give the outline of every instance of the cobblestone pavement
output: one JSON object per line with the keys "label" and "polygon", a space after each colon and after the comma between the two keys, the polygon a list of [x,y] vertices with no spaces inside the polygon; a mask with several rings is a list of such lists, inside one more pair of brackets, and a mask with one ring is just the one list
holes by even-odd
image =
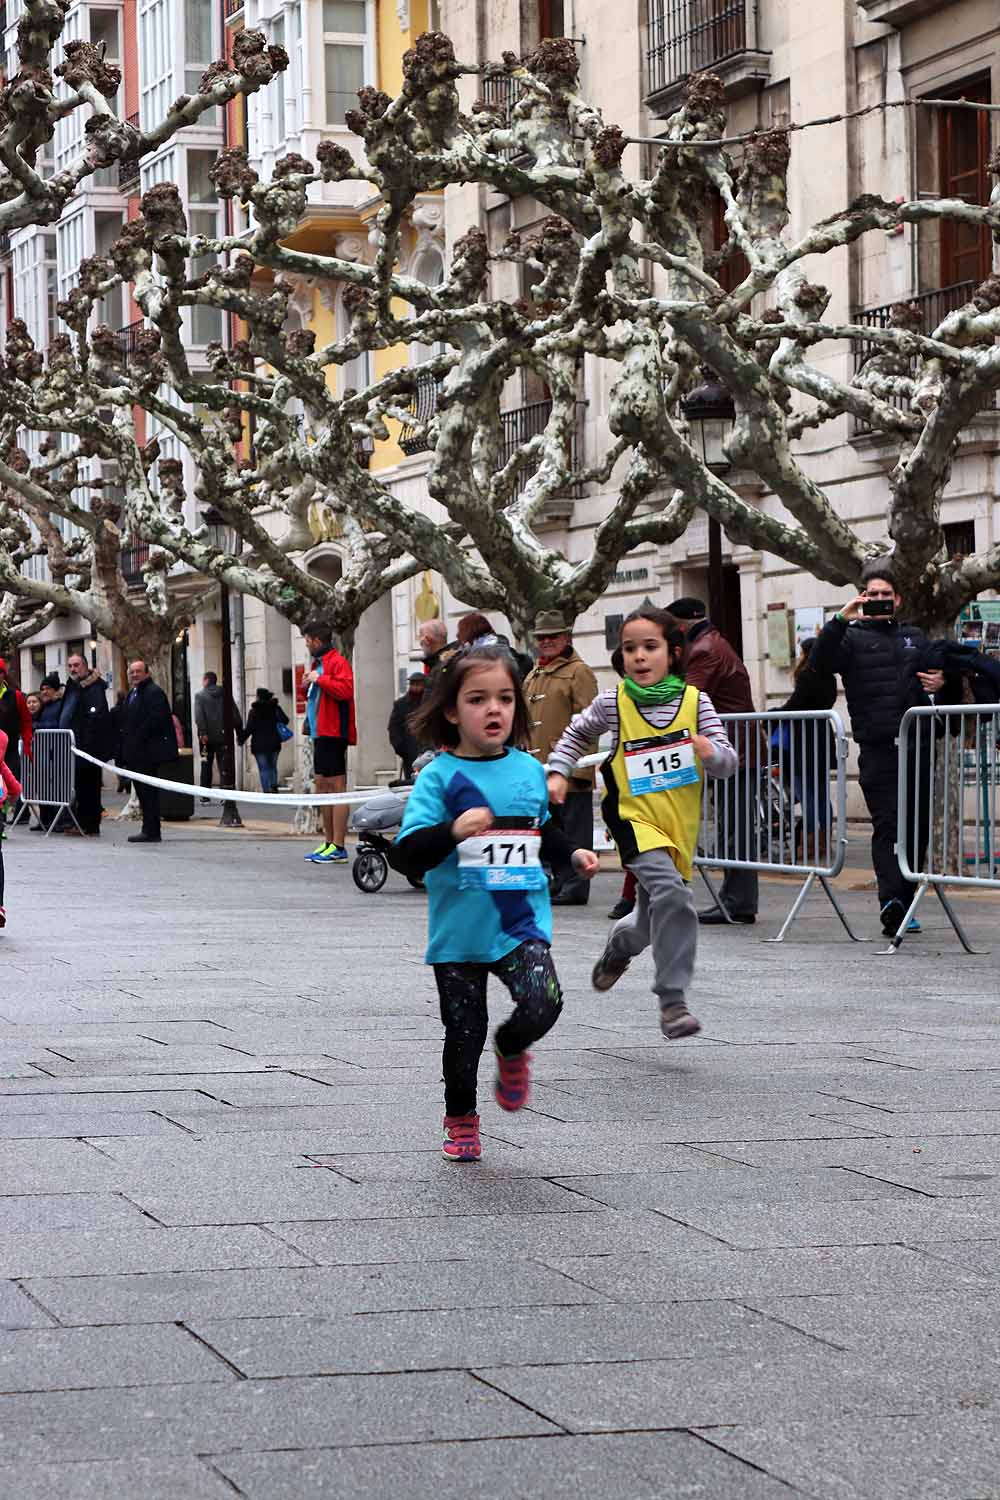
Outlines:
{"label": "cobblestone pavement", "polygon": [[[875,941],[853,947],[819,898],[782,947],[765,944],[792,899],[788,885],[766,885],[759,926],[705,933],[693,1007],[706,1025],[699,1041],[669,1045],[659,1036],[644,960],[608,995],[596,997],[586,983],[618,881],[601,875],[590,907],[557,912],[555,956],[568,999],[560,1026],[538,1046],[532,1107],[513,1117],[496,1109],[483,1063],[484,1162],[463,1168],[440,1159],[439,1029],[430,975],[422,966],[423,898],[395,878],[375,897],[356,892],[347,869],[306,865],[302,841],[174,827],[159,848],[131,847],[108,825],[100,843],[15,832],[7,842],[9,928],[0,936],[0,1494],[13,1500],[310,1500],[317,1496],[665,1500],[982,1500],[1000,1496],[997,1396],[1000,1341],[1000,1049],[997,905],[965,900],[960,912],[988,954],[966,958],[931,902],[923,934],[886,958]],[[846,892],[848,910],[873,939],[872,896]]]}

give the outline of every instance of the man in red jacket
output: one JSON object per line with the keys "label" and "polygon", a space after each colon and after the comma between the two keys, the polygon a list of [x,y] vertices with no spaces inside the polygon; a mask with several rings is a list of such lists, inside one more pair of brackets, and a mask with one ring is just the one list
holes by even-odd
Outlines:
{"label": "man in red jacket", "polygon": [[[302,633],[312,659],[311,668],[303,677],[309,688],[307,703],[307,729],[312,740],[315,788],[317,793],[346,791],[347,747],[357,743],[353,675],[349,662],[332,646],[332,632],[327,624],[313,619],[302,627]],[[324,840],[306,859],[316,863],[345,863],[348,857],[345,845],[349,811],[345,804],[320,808]]]}

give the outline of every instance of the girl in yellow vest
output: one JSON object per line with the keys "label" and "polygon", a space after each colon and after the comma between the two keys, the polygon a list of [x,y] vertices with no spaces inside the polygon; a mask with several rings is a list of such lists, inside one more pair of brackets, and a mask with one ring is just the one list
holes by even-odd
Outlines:
{"label": "girl in yellow vest", "polygon": [[689,884],[698,835],[704,774],[725,778],[735,773],[738,759],[709,697],[685,683],[680,671],[685,639],[669,613],[651,606],[631,613],[622,624],[620,643],[624,676],[617,688],[601,692],[587,709],[575,716],[549,756],[549,800],[561,804],[566,794],[569,773],[593,741],[610,730],[614,749],[601,768],[607,790],[601,811],[623,862],[639,882],[637,908],[615,925],[605,950],[592,972],[595,989],[610,990],[638,954],[651,945],[655,971],[653,988],[659,1002],[662,1034],[672,1040],[696,1035],[701,1025],[687,1008],[687,992],[693,974],[698,932],[697,916]]}

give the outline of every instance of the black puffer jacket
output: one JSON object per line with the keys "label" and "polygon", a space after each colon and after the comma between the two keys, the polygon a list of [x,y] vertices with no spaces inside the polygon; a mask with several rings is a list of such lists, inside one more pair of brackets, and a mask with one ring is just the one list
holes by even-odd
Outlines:
{"label": "black puffer jacket", "polygon": [[[810,667],[818,673],[833,672],[842,676],[854,738],[860,743],[883,744],[895,741],[903,714],[911,707],[928,705],[930,701],[917,678],[916,671],[925,669],[928,642],[921,628],[895,621],[864,620],[848,623],[835,616],[822,629],[810,656]],[[961,700],[961,681],[953,675],[946,677],[944,689],[935,697],[937,703],[954,703]]]}

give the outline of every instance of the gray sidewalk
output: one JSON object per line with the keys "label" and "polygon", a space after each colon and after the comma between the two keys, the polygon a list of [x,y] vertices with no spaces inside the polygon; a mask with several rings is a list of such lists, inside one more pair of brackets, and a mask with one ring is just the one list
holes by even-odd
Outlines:
{"label": "gray sidewalk", "polygon": [[[706,932],[692,1005],[706,1029],[698,1041],[669,1045],[660,1038],[644,959],[605,997],[587,985],[619,880],[601,875],[590,907],[557,912],[555,953],[567,1000],[560,1026],[538,1046],[531,1108],[507,1117],[492,1102],[488,1061],[481,1070],[485,1160],[460,1167],[440,1159],[439,1027],[431,975],[422,965],[424,900],[396,877],[375,897],[356,892],[347,869],[305,864],[302,841],[168,826],[162,847],[128,847],[128,827],[107,825],[100,843],[15,832],[6,843],[8,928],[0,936],[0,1393],[0,1494],[15,1500],[313,1500],[314,1496],[585,1500],[996,1500],[1000,1493],[997,1417],[1000,1251],[1000,1048],[997,905],[965,900],[960,915],[986,954],[965,957],[935,902],[924,903],[925,932],[893,958],[877,956],[882,941],[852,946],[819,896],[783,946],[767,946],[794,893],[769,882],[758,927]],[[874,897],[847,890],[847,911],[874,940]]]}

